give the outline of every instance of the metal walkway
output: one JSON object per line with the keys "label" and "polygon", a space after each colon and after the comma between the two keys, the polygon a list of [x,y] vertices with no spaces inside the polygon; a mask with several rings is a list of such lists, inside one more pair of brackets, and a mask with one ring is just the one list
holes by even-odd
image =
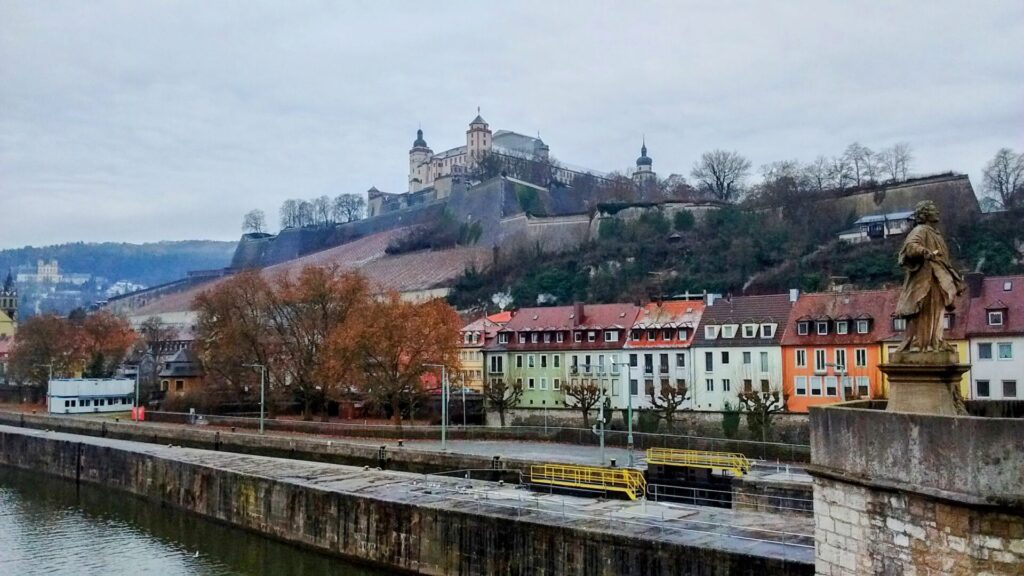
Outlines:
{"label": "metal walkway", "polygon": [[694,450],[682,450],[662,448],[649,448],[646,452],[646,461],[648,465],[653,464],[668,466],[699,468],[709,469],[713,471],[727,471],[738,477],[742,477],[750,471],[751,463],[745,455],[737,453],[732,453]]}
{"label": "metal walkway", "polygon": [[645,496],[646,488],[646,481],[641,471],[628,468],[611,468],[558,464],[539,464],[530,467],[529,482],[536,484],[543,484],[589,490],[598,490],[622,492],[632,500]]}

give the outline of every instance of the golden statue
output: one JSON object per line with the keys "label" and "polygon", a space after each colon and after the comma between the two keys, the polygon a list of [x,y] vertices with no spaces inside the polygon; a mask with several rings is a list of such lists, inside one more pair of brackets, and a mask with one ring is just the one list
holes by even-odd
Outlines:
{"label": "golden statue", "polygon": [[952,265],[947,245],[935,226],[939,220],[939,211],[932,201],[921,201],[916,207],[914,214],[915,226],[906,238],[898,256],[898,263],[907,270],[895,315],[906,320],[906,332],[897,352],[922,351],[949,351],[953,348],[943,340],[942,334],[944,313],[955,308],[955,298],[964,291],[963,277]]}

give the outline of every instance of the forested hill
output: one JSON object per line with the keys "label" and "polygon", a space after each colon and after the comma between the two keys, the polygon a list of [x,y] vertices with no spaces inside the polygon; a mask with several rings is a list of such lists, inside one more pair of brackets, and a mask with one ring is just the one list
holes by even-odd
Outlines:
{"label": "forested hill", "polygon": [[120,243],[72,243],[39,247],[25,247],[0,251],[0,275],[6,275],[7,270],[16,271],[25,266],[35,267],[37,260],[57,259],[61,273],[85,273],[106,278],[111,281],[124,280],[151,286],[181,278],[190,270],[221,268],[229,264],[237,242],[197,240],[187,240],[138,244]]}

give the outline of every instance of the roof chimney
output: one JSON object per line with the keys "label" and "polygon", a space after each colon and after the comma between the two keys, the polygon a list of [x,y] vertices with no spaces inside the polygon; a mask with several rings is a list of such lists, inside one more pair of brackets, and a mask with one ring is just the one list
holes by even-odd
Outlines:
{"label": "roof chimney", "polygon": [[983,287],[984,275],[979,272],[970,272],[965,275],[965,279],[968,289],[968,295],[972,298],[977,298],[981,296]]}
{"label": "roof chimney", "polygon": [[800,290],[795,288],[789,290],[789,303],[796,303],[799,297]]}
{"label": "roof chimney", "polygon": [[578,326],[582,324],[584,317],[584,304],[581,302],[575,302],[573,306],[574,317],[573,318],[573,326]]}

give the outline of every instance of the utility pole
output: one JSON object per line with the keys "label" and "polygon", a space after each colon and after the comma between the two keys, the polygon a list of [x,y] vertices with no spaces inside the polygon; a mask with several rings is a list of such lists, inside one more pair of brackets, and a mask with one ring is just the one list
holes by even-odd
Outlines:
{"label": "utility pole", "polygon": [[442,378],[441,385],[441,410],[442,414],[441,423],[441,437],[442,451],[447,452],[447,424],[448,416],[447,412],[448,392],[448,385],[446,369],[445,365],[434,363],[425,363],[424,366],[438,367],[441,368]]}
{"label": "utility pole", "polygon": [[248,367],[260,370],[260,405],[259,428],[259,434],[264,434],[265,402],[265,385],[266,367],[261,364],[253,363],[255,364],[244,364],[243,367]]}
{"label": "utility pole", "polygon": [[631,367],[629,362],[621,362],[613,361],[612,364],[614,367],[621,366],[626,366],[626,381],[627,403],[627,440],[628,466],[633,468],[634,462],[634,455],[633,418],[632,397],[633,393],[631,375]]}

